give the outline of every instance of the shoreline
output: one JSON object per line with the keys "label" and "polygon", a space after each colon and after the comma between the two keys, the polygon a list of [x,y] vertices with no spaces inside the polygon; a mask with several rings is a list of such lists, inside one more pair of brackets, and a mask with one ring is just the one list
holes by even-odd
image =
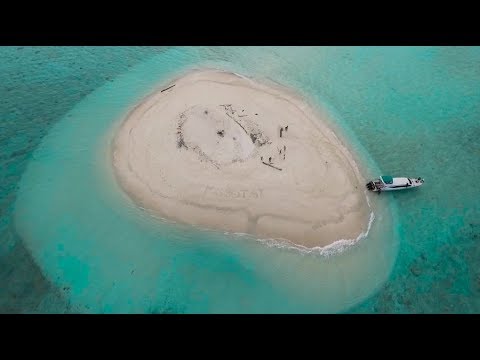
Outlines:
{"label": "shoreline", "polygon": [[[267,85],[244,76],[220,70],[200,70],[196,69],[169,81],[136,104],[116,128],[110,148],[115,178],[128,197],[138,206],[158,217],[174,222],[234,233],[244,233],[266,241],[273,239],[307,249],[327,248],[340,241],[349,241],[352,245],[368,234],[374,215],[364,191],[364,180],[355,157],[329,125],[330,121],[319,117],[317,111],[291,89],[280,86]],[[249,125],[267,129],[260,132],[271,142],[263,147],[250,138],[239,117],[229,124],[228,132],[236,134],[239,140],[220,148],[212,142],[212,135],[205,133],[195,138],[203,128],[212,129],[227,118],[214,106],[195,99],[203,94],[197,90],[189,93],[189,86],[205,90],[205,86],[220,97],[224,95],[214,87],[230,90],[232,98],[238,97],[245,108],[267,106],[261,110],[267,113],[270,105],[284,106],[281,111]],[[265,173],[268,163],[257,161],[267,146],[278,146],[278,139],[274,136],[275,119],[283,110],[304,118],[297,123],[289,121],[291,138],[285,140],[297,153],[292,163],[276,158],[273,164],[286,167],[281,171],[271,170],[282,175]],[[195,155],[181,146],[181,150],[170,145],[159,145],[152,141],[152,134],[161,134],[166,143],[176,139],[167,123],[177,116],[178,108],[191,111],[186,117],[188,144],[194,144],[200,150]],[[325,187],[320,193],[317,186],[323,179],[331,185],[341,182],[350,192],[337,192],[332,198]],[[181,106],[169,113],[169,102],[175,102],[173,94],[183,91],[190,106]],[[219,119],[204,118],[206,126],[198,126],[190,119],[199,119],[202,115],[195,107],[206,105],[205,111],[211,111]],[[331,163],[316,169],[306,169],[295,165],[295,160],[309,165],[321,159]],[[260,183],[274,184],[274,190],[257,187]],[[220,187],[222,175],[230,186]],[[199,178],[198,182],[184,181],[184,177]],[[159,108],[167,110],[168,117],[162,118],[164,113]],[[279,185],[286,187],[288,194],[280,190]],[[343,207],[334,206],[343,198]],[[135,147],[131,140],[132,132],[136,141]],[[141,125],[146,115],[148,125]],[[315,195],[313,199],[301,191]],[[138,140],[147,145],[143,149]],[[162,103],[169,95],[171,100]],[[239,182],[237,176],[244,177]],[[255,201],[261,197],[263,202]],[[216,185],[209,185],[210,180]],[[312,216],[317,211],[318,217]],[[327,175],[333,176],[330,181]]]}

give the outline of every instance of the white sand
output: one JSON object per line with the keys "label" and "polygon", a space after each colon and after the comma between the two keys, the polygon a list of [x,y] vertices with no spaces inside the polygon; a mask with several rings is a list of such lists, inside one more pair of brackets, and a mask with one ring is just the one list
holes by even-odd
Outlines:
{"label": "white sand", "polygon": [[[130,112],[116,135],[113,145],[113,159],[117,177],[123,189],[141,206],[167,219],[208,228],[252,234],[260,238],[282,238],[307,247],[324,246],[340,239],[355,239],[368,225],[369,209],[364,192],[364,181],[351,155],[317,114],[292,92],[279,86],[268,86],[225,72],[209,70],[192,72],[164,88],[175,85],[167,90],[154,93]],[[271,164],[282,171],[261,163],[261,155],[267,164],[272,156]],[[280,128],[288,125],[288,129],[280,138]]]}

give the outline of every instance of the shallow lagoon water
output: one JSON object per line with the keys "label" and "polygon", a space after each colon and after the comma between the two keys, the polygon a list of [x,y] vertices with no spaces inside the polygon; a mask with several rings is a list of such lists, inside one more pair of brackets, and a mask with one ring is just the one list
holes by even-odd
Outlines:
{"label": "shallow lagoon water", "polygon": [[[206,48],[199,47],[164,49],[99,48],[88,72],[94,80],[108,68],[96,69],[95,62],[109,55],[114,69],[126,58],[144,57],[133,66],[118,70],[105,84],[92,84],[90,93],[73,101],[58,89],[55,98],[59,102],[71,100],[65,113],[49,120],[54,126],[31,125],[29,121],[9,121],[5,129],[20,136],[7,142],[6,157],[30,140],[41,144],[25,152],[27,158],[14,169],[15,160],[7,160],[7,177],[18,171],[10,185],[5,187],[7,211],[2,213],[2,261],[11,262],[17,257],[25,258],[25,272],[13,271],[0,274],[2,282],[11,282],[22,277],[42,286],[24,288],[21,294],[12,285],[2,291],[1,309],[31,312],[241,312],[475,312],[478,307],[478,274],[474,265],[476,260],[475,239],[477,235],[478,191],[472,187],[456,191],[453,176],[457,171],[473,178],[479,172],[478,145],[473,141],[478,129],[479,74],[475,67],[480,57],[477,48]],[[109,167],[109,143],[115,127],[132,106],[157,87],[185,71],[200,67],[220,68],[264,80],[275,81],[297,90],[313,105],[328,113],[331,123],[357,155],[367,177],[383,173],[425,177],[427,182],[422,189],[373,198],[376,217],[368,236],[339,254],[322,251],[307,253],[238,235],[199,230],[158,221],[136,207],[116,186]],[[37,57],[38,97],[42,96],[41,86],[50,75],[70,95],[88,80],[66,76],[77,71],[88,48],[41,48],[20,57]],[[67,53],[79,63],[63,65],[63,74],[43,54],[53,50],[60,54],[53,63]],[[34,114],[39,105],[24,103],[18,95],[8,100]],[[15,309],[9,302],[19,296],[32,300]],[[451,175],[447,181],[433,182],[438,173]],[[52,99],[51,94],[39,101],[47,108]],[[23,51],[7,47],[1,54]],[[124,54],[120,62],[114,52]]]}

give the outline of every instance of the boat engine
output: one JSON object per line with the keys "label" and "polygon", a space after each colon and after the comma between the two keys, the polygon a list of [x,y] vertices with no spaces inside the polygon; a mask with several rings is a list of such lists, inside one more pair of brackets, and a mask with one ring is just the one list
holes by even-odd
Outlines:
{"label": "boat engine", "polygon": [[373,190],[372,191],[375,189],[375,185],[373,181],[370,181],[370,182],[366,184],[366,188],[369,190]]}

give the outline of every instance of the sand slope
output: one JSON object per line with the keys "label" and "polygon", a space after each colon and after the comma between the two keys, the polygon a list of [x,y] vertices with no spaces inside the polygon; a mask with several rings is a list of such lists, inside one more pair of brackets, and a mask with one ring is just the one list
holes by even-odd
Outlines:
{"label": "sand slope", "polygon": [[[308,247],[327,245],[339,239],[354,239],[368,227],[369,210],[364,192],[364,182],[351,155],[317,114],[292,92],[286,89],[258,83],[231,73],[212,70],[192,72],[150,96],[129,113],[116,135],[113,145],[113,159],[116,175],[125,192],[140,205],[163,217],[179,222],[235,232],[245,232],[264,238],[283,238]],[[280,129],[288,126],[288,130],[284,130],[280,138]]]}

